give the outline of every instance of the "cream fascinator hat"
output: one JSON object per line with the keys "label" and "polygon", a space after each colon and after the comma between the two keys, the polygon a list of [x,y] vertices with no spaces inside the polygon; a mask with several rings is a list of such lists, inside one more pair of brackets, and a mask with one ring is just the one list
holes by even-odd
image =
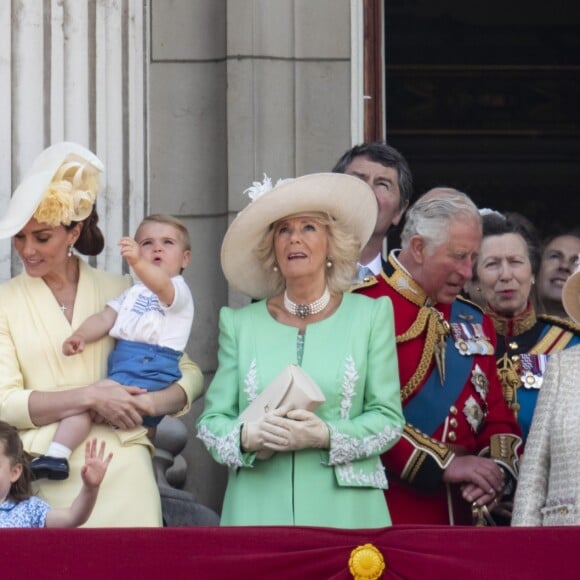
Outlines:
{"label": "cream fascinator hat", "polygon": [[318,173],[278,181],[273,188],[270,178],[265,175],[262,183],[256,182],[246,190],[252,201],[236,217],[226,232],[221,249],[221,264],[228,282],[234,287],[253,298],[261,298],[271,295],[275,288],[275,282],[256,254],[256,249],[272,224],[285,217],[314,212],[322,212],[328,214],[339,224],[359,239],[361,248],[365,246],[375,227],[378,210],[375,195],[369,186],[359,178],[339,173]]}
{"label": "cream fascinator hat", "polygon": [[563,287],[562,294],[562,301],[564,308],[569,316],[578,324],[580,324],[580,263],[575,272],[568,278]]}
{"label": "cream fascinator hat", "polygon": [[11,198],[7,212],[0,220],[0,238],[8,238],[20,231],[32,217],[53,227],[84,220],[91,214],[99,187],[99,175],[104,169],[102,162],[89,150],[77,144],[69,142],[63,142],[48,147],[37,157],[28,173]]}

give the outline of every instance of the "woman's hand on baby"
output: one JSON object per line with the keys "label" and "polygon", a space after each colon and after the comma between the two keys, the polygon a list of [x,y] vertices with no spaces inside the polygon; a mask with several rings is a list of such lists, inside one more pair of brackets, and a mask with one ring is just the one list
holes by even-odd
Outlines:
{"label": "woman's hand on baby", "polygon": [[134,400],[137,409],[142,416],[150,416],[152,417],[161,414],[157,412],[155,405],[149,392],[143,392],[134,394]]}
{"label": "woman's hand on baby", "polygon": [[137,400],[137,395],[142,395],[148,392],[144,388],[129,386],[125,387],[114,381],[106,379],[93,384],[90,387],[93,399],[92,410],[92,414],[94,422],[99,423],[107,423],[120,429],[131,429],[142,425],[142,420],[141,409],[143,404]]}
{"label": "woman's hand on baby", "polygon": [[85,462],[81,470],[81,477],[84,485],[90,488],[95,488],[99,487],[106,473],[108,466],[114,454],[109,453],[105,457],[106,449],[105,441],[101,441],[99,446],[96,438],[91,439],[85,443]]}

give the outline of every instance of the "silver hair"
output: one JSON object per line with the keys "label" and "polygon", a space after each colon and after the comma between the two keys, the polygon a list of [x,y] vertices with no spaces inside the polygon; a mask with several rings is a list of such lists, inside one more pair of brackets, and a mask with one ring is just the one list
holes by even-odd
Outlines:
{"label": "silver hair", "polygon": [[467,219],[477,223],[481,224],[481,219],[478,209],[471,199],[464,193],[452,188],[439,187],[430,190],[426,193],[408,210],[404,227],[401,234],[401,245],[403,249],[408,248],[412,236],[419,235],[425,239],[427,248],[433,251],[435,247],[439,246],[447,241],[450,223]]}

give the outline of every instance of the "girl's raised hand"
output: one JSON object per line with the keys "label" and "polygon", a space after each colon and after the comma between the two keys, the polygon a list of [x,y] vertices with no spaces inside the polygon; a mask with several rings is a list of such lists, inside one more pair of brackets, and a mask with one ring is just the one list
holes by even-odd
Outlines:
{"label": "girl's raised hand", "polygon": [[94,488],[99,487],[106,473],[109,464],[113,456],[111,452],[105,457],[106,445],[104,441],[101,441],[99,446],[96,438],[91,439],[85,443],[85,462],[81,470],[81,475],[83,482],[87,487]]}

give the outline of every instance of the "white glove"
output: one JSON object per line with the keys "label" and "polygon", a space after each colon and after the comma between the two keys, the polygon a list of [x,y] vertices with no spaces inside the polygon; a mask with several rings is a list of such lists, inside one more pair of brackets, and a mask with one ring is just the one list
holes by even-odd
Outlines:
{"label": "white glove", "polygon": [[267,440],[266,445],[267,448],[275,451],[291,451],[312,448],[329,448],[330,444],[330,434],[329,429],[325,422],[316,415],[310,411],[298,409],[287,412],[286,418],[279,418],[282,422],[281,425],[287,429],[286,440],[282,446],[272,440]]}
{"label": "white glove", "polygon": [[289,434],[288,429],[283,422],[285,421],[279,414],[279,410],[275,410],[271,413],[268,413],[259,419],[254,421],[247,422],[243,424],[241,435],[241,446],[243,451],[252,452],[259,452],[267,448],[271,449],[270,444],[285,448],[289,440]]}

